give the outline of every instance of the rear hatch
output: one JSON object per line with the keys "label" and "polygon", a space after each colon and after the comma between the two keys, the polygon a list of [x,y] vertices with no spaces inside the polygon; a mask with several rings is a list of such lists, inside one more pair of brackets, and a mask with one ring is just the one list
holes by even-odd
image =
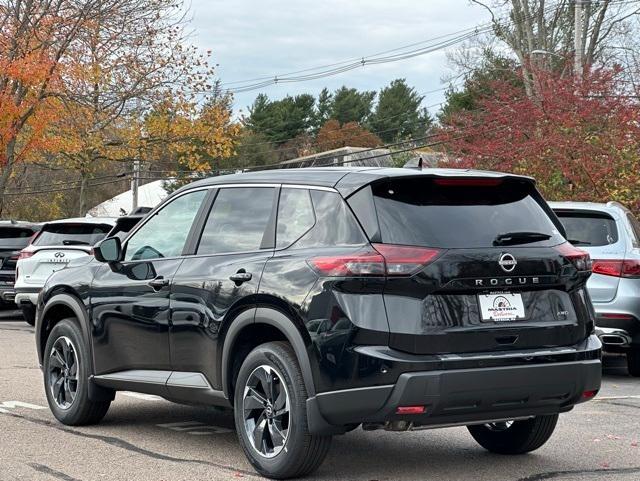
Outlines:
{"label": "rear hatch", "polygon": [[378,182],[369,187],[377,215],[379,227],[377,248],[382,254],[395,246],[416,246],[416,259],[423,259],[410,276],[388,276],[384,290],[384,301],[391,333],[389,346],[404,351],[419,354],[458,353],[548,347],[575,344],[588,335],[585,320],[589,318],[582,288],[588,275],[585,254],[567,243],[549,214],[549,210],[530,180],[516,177],[494,178],[422,177],[397,177]]}
{"label": "rear hatch", "polygon": [[594,263],[593,274],[586,285],[593,302],[611,302],[616,296],[620,280],[618,269],[625,256],[626,248],[624,238],[618,231],[616,220],[611,214],[603,211],[580,209],[559,208],[554,210],[565,228],[569,242],[583,250],[588,251]]}
{"label": "rear hatch", "polygon": [[0,226],[0,284],[8,284],[13,285],[15,278],[15,270],[17,261],[20,251],[28,245],[31,238],[36,231],[35,228],[10,225]]}
{"label": "rear hatch", "polygon": [[86,223],[72,222],[74,223],[59,223],[45,224],[31,246],[21,254],[19,269],[20,282],[41,287],[52,273],[65,267],[72,261],[81,258],[90,258],[92,246],[106,236],[113,226],[108,224]]}

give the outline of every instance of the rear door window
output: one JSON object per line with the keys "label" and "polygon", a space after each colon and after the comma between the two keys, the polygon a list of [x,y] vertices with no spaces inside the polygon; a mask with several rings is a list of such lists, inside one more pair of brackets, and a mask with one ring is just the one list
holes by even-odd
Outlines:
{"label": "rear door window", "polygon": [[87,245],[91,246],[105,237],[107,233],[111,230],[112,226],[107,224],[81,223],[58,223],[46,225],[32,244],[38,246],[51,246],[74,245]]}
{"label": "rear door window", "polygon": [[573,244],[577,246],[605,246],[617,243],[619,237],[616,222],[609,214],[603,212],[589,211],[565,210],[557,210],[556,213],[564,226],[567,233],[567,239]]}
{"label": "rear door window", "polygon": [[268,187],[240,187],[236,188],[222,188],[218,193],[205,225],[196,254],[212,254],[255,251],[260,249],[271,217],[275,195],[275,189]]}
{"label": "rear door window", "polygon": [[448,248],[493,247],[498,236],[515,233],[536,233],[538,240],[512,242],[508,245],[525,244],[535,246],[549,246],[563,243],[564,239],[537,199],[535,189],[529,182],[507,179],[426,178],[422,177],[393,179],[374,185],[372,189],[383,243]]}

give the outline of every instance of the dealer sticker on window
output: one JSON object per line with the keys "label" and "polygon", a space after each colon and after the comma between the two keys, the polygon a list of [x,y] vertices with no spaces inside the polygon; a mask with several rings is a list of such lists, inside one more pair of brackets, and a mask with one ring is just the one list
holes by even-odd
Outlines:
{"label": "dealer sticker on window", "polygon": [[511,321],[525,318],[525,311],[521,295],[519,294],[501,292],[501,293],[478,295],[482,319],[484,321]]}

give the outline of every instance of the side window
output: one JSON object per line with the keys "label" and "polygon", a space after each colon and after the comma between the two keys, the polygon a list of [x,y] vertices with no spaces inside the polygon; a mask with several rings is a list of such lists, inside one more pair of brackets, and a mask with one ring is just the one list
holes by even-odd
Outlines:
{"label": "side window", "polygon": [[316,221],[309,191],[305,189],[282,188],[279,202],[277,222],[276,248],[284,248],[292,244],[308,231],[314,225]]}
{"label": "side window", "polygon": [[200,190],[180,196],[168,204],[160,210],[134,234],[129,239],[126,246],[125,261],[181,256],[186,240],[196,215],[208,191]]}
{"label": "side window", "polygon": [[361,245],[368,242],[352,213],[347,207],[345,202],[339,194],[331,192],[312,190],[310,192],[316,219],[315,225],[301,238],[295,243],[295,247],[303,248],[310,247],[333,247],[338,246]]}
{"label": "side window", "polygon": [[629,212],[627,215],[629,223],[630,223],[633,236],[632,242],[634,247],[640,247],[640,221]]}
{"label": "side window", "polygon": [[225,188],[220,189],[207,219],[197,251],[198,254],[210,254],[252,251],[259,250],[271,215],[275,193],[275,188],[259,187]]}

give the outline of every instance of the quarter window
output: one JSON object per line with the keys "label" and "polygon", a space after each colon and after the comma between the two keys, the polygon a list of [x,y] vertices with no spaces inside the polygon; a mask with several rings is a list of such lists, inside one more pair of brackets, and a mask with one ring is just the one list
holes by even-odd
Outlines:
{"label": "quarter window", "polygon": [[197,250],[197,254],[212,254],[251,251],[259,250],[271,216],[275,193],[275,188],[259,187],[242,188],[224,188],[220,189],[209,215]]}
{"label": "quarter window", "polygon": [[183,251],[189,232],[199,209],[207,193],[206,189],[183,195],[172,201],[159,211],[136,232],[129,239],[126,247],[125,260],[139,260],[181,256]]}

